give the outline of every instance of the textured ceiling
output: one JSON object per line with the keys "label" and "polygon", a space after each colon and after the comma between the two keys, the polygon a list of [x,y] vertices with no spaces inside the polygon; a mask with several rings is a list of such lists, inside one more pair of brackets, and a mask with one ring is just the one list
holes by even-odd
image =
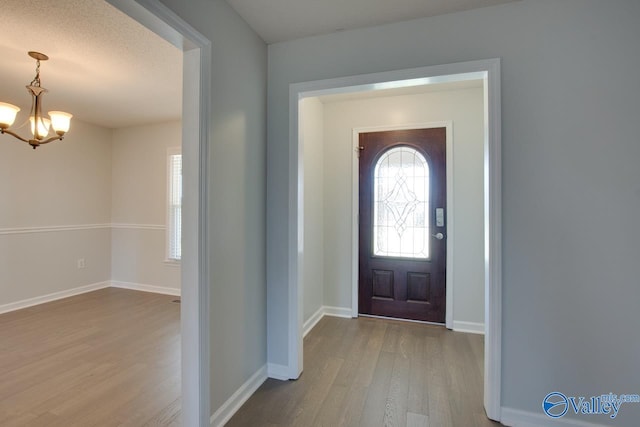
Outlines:
{"label": "textured ceiling", "polygon": [[20,106],[23,117],[30,108],[30,98],[24,86],[31,82],[35,74],[35,61],[27,55],[27,51],[34,50],[47,54],[51,59],[41,64],[41,85],[49,90],[43,101],[44,110],[59,110],[71,112],[79,120],[111,128],[179,119],[181,114],[182,52],[102,0],[2,0],[0,10],[0,100]]}
{"label": "textured ceiling", "polygon": [[315,35],[431,16],[511,2],[517,0],[268,0],[226,0],[267,43],[272,43]]}
{"label": "textured ceiling", "polygon": [[[42,63],[41,70],[42,85],[49,90],[44,99],[44,110],[66,110],[80,120],[111,128],[179,119],[181,114],[182,52],[102,0],[0,0],[0,101],[12,103],[22,108],[18,121],[23,121],[30,107],[30,98],[24,87],[34,78],[35,61],[26,55],[30,49],[48,54],[51,60]],[[271,42],[330,32],[434,15],[513,1],[507,0],[269,0],[267,8],[265,0],[227,0],[267,42]]]}

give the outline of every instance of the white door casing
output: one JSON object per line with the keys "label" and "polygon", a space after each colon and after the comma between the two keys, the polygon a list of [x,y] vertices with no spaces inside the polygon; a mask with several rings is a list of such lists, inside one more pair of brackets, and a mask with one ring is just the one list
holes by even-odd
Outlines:
{"label": "white door casing", "polygon": [[183,51],[183,80],[182,133],[183,179],[181,286],[181,320],[182,426],[210,426],[210,355],[209,286],[207,224],[208,151],[211,89],[211,42],[158,0],[106,0],[111,4]]}
{"label": "white door casing", "polygon": [[299,130],[299,101],[303,98],[342,93],[359,92],[419,85],[481,79],[484,83],[484,231],[485,254],[484,265],[485,300],[485,330],[484,407],[489,418],[499,421],[501,401],[502,259],[501,236],[501,114],[500,87],[500,59],[483,60],[417,68],[291,84],[289,91],[289,206],[288,213],[289,237],[288,266],[288,362],[287,369],[289,378],[298,378],[303,368],[303,275],[302,268],[304,257],[304,219],[303,156]]}

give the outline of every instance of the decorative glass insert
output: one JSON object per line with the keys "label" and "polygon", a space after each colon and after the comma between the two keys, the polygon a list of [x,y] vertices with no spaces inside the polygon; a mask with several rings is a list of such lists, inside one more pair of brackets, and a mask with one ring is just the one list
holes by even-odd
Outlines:
{"label": "decorative glass insert", "polygon": [[393,148],[384,153],[378,161],[374,170],[374,201],[373,236],[374,256],[382,256],[424,259],[429,259],[429,195],[430,181],[429,166],[424,156],[416,150],[409,147],[404,146]]}

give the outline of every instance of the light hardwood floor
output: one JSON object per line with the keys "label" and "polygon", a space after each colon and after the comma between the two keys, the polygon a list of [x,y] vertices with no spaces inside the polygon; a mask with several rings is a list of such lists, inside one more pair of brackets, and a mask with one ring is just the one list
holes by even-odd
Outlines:
{"label": "light hardwood floor", "polygon": [[178,426],[180,414],[180,304],[172,302],[177,297],[111,288],[97,291],[21,310],[0,315],[0,426],[17,426],[68,427],[75,426]]}
{"label": "light hardwood floor", "polygon": [[[0,426],[70,427],[75,426],[180,426],[180,305],[172,302],[176,297],[110,288],[14,312],[0,315]],[[487,427],[500,425],[486,419],[482,405],[483,341],[481,336],[451,332],[441,327],[371,318],[345,319],[325,317],[305,339],[305,371],[299,380],[286,382],[268,380],[229,422],[228,426],[273,427],[280,426],[303,427],[320,426]]]}
{"label": "light hardwood floor", "polygon": [[230,421],[227,427],[250,426],[274,427],[279,426],[303,427],[320,426],[332,427],[345,426],[377,427],[382,426],[421,427],[488,427],[501,425],[487,420],[482,404],[483,382],[483,336],[452,332],[437,326],[370,318],[344,319],[324,317],[304,340],[304,372],[297,381],[267,380]]}

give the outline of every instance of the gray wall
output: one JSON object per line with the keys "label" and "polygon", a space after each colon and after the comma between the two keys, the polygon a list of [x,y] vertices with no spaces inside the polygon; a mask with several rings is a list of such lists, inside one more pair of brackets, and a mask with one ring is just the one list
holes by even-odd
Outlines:
{"label": "gray wall", "polygon": [[[91,285],[106,285],[110,277],[111,250],[110,223],[111,189],[111,130],[74,120],[68,134],[63,141],[56,141],[33,150],[30,146],[7,135],[0,136],[0,312],[15,308],[15,304],[22,304],[27,300]],[[18,116],[17,124],[27,119],[28,111]],[[85,259],[85,267],[80,270],[77,266],[78,259]],[[71,227],[71,229],[51,231],[51,227]],[[18,131],[25,136],[29,131],[26,126]],[[94,225],[98,228],[81,228]]]}
{"label": "gray wall", "polygon": [[239,387],[266,363],[265,205],[266,147],[266,68],[267,54],[265,44],[225,2],[220,0],[161,0],[172,10],[212,41],[212,96],[210,156],[209,163],[210,179],[209,183],[210,219],[209,228],[211,287],[211,350],[212,412],[219,408]]}
{"label": "gray wall", "polygon": [[[525,0],[505,5],[276,44],[269,47],[268,194],[268,246],[269,362],[286,365],[287,300],[288,96],[290,83],[496,57],[502,58],[503,190],[503,406],[539,413],[542,397],[554,390],[585,396],[603,393],[637,393],[640,382],[640,333],[638,329],[640,229],[636,221],[640,218],[640,148],[637,125],[640,109],[640,42],[640,2],[633,0]],[[616,421],[598,417],[597,422],[626,426],[638,425],[640,404],[623,407]]]}
{"label": "gray wall", "polygon": [[[55,142],[34,150],[26,144],[4,137],[0,149],[0,234],[0,312],[33,303],[27,300],[61,292],[79,292],[86,286],[108,286],[111,281],[180,289],[180,266],[165,264],[166,178],[167,146],[181,146],[181,125],[179,121],[112,130],[74,120],[71,130],[62,142]],[[85,259],[85,268],[77,268],[78,259]],[[71,228],[51,230],[61,226]]]}
{"label": "gray wall", "polygon": [[182,148],[182,125],[180,121],[173,121],[148,125],[133,126],[113,130],[112,157],[111,155],[112,172],[111,221],[114,225],[111,234],[111,280],[128,284],[147,285],[180,290],[180,263],[167,263],[167,225],[168,172],[167,157],[169,148]]}
{"label": "gray wall", "polygon": [[325,234],[324,220],[325,216],[324,189],[324,109],[322,103],[316,98],[307,98],[300,103],[300,136],[303,144],[304,168],[304,252],[303,279],[304,283],[303,298],[303,319],[307,322],[325,303],[324,297],[325,291],[324,244]]}

